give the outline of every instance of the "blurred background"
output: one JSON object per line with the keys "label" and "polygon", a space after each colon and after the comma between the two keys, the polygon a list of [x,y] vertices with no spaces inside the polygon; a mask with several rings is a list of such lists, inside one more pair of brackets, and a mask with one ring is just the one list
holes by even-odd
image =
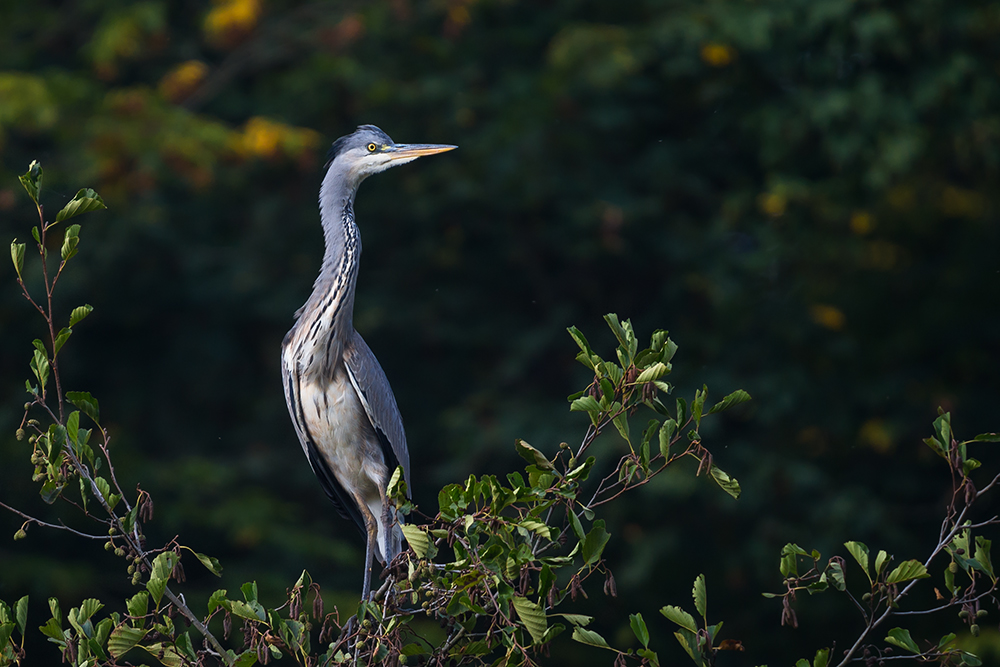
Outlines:
{"label": "blurred background", "polygon": [[[637,0],[619,4],[581,0],[381,0],[303,3],[254,0],[0,2],[0,224],[7,237],[27,240],[35,211],[15,178],[36,158],[44,165],[43,203],[54,212],[84,186],[97,188],[110,210],[82,217],[81,250],[60,287],[56,307],[95,306],[59,359],[65,386],[98,396],[122,485],[141,484],[156,501],[151,540],[173,538],[223,560],[222,582],[189,565],[189,599],[254,578],[271,605],[306,567],[334,602],[349,610],[360,590],[363,541],[330,507],[300,450],[286,412],[279,373],[279,343],[311,288],[323,251],[316,201],[326,148],[361,122],[377,124],[399,142],[453,143],[461,149],[394,170],[363,184],[355,207],[365,244],[354,320],[387,371],[407,427],[417,504],[433,514],[438,488],[473,474],[502,474],[522,466],[512,447],[519,436],[548,453],[583,436],[587,416],[569,412],[565,397],[590,382],[565,328],[576,324],[605,357],[614,346],[602,314],[631,318],[641,339],[664,327],[679,346],[671,379],[685,398],[707,383],[711,401],[741,387],[755,400],[703,425],[705,443],[745,490],[737,502],[683,465],[607,511],[619,597],[609,601],[596,586],[579,610],[598,614],[597,629],[619,645],[629,645],[627,613],[644,612],[663,661],[686,661],[657,610],[666,603],[690,607],[691,581],[707,575],[710,614],[748,653],[723,655],[724,664],[786,664],[833,642],[852,642],[861,627],[846,599],[799,599],[800,629],[779,628],[780,604],[759,594],[779,591],[778,551],[789,540],[832,556],[851,538],[904,559],[925,556],[935,541],[950,480],[922,443],[942,405],[962,437],[1000,428],[997,381],[1000,275],[997,177],[1000,170],[1000,6],[972,1],[784,0]],[[10,540],[22,521],[0,513],[0,599],[32,594],[32,625],[41,624],[48,595],[73,605],[86,596],[122,599],[132,591],[118,561],[96,544],[32,527],[27,540]],[[0,499],[51,520],[31,481],[28,444],[15,441],[32,340],[44,332],[4,263],[0,268]],[[562,636],[547,663],[579,664],[580,647]],[[595,446],[610,464],[624,444],[610,432]],[[958,621],[950,616],[926,626],[939,636]],[[930,586],[922,587],[912,604],[932,607]]]}

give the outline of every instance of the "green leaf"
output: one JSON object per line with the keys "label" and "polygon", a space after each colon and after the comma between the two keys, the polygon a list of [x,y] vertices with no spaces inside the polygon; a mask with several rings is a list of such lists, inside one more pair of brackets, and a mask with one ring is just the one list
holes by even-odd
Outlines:
{"label": "green leaf", "polygon": [[568,517],[570,521],[570,524],[574,532],[578,539],[584,540],[585,536],[582,524],[577,514],[570,508],[568,508]]}
{"label": "green leaf", "polygon": [[990,551],[991,547],[991,541],[981,536],[976,536],[976,546],[974,558],[981,566],[983,571],[995,582],[996,578],[991,559]]}
{"label": "green leaf", "polygon": [[517,524],[528,530],[547,539],[551,540],[551,530],[549,526],[543,522],[531,519],[525,519]]}
{"label": "green leaf", "polygon": [[647,627],[641,613],[629,615],[630,626],[636,637],[645,649],[647,647],[650,639]]}
{"label": "green leaf", "polygon": [[56,337],[54,344],[54,356],[57,355],[72,333],[72,328],[63,328]]}
{"label": "green leaf", "polygon": [[641,372],[636,379],[636,384],[641,384],[658,380],[665,375],[669,373],[670,369],[667,365],[661,362],[656,362]]}
{"label": "green leaf", "polygon": [[707,385],[703,385],[702,390],[696,390],[694,399],[691,405],[691,410],[692,416],[695,422],[696,428],[700,428],[700,423],[703,411],[704,403],[707,397]]}
{"label": "green leaf", "polygon": [[818,649],[815,655],[813,662],[812,667],[827,667],[829,659],[830,648]]}
{"label": "green leaf", "polygon": [[543,470],[553,470],[554,466],[541,452],[529,444],[519,439],[515,441],[515,447],[517,452],[523,459]]}
{"label": "green leaf", "polygon": [[660,608],[660,613],[668,619],[681,627],[694,633],[698,633],[698,628],[693,617],[688,613],[679,607],[670,605]]}
{"label": "green leaf", "polygon": [[564,618],[573,625],[581,627],[589,625],[593,621],[593,617],[579,614],[563,613],[558,615]]}
{"label": "green leaf", "polygon": [[834,561],[829,563],[826,572],[828,580],[835,589],[842,592],[846,590],[846,582],[843,567],[839,561]]}
{"label": "green leaf", "polygon": [[531,636],[534,644],[540,644],[545,634],[547,627],[547,620],[543,609],[537,604],[523,597],[518,596],[514,596],[511,601],[519,617]]}
{"label": "green leaf", "polygon": [[26,595],[19,599],[15,605],[14,610],[14,617],[20,633],[23,637],[26,630],[28,603],[29,597]]}
{"label": "green leaf", "polygon": [[741,389],[733,392],[725,397],[711,408],[707,414],[712,414],[723,411],[731,407],[751,400],[751,396],[745,391]]}
{"label": "green leaf", "polygon": [[217,558],[201,553],[193,552],[196,558],[212,573],[217,576],[221,577],[223,569],[220,562]]}
{"label": "green leaf", "polygon": [[586,565],[591,565],[595,563],[600,559],[602,552],[610,538],[610,534],[605,530],[605,522],[602,518],[593,523],[592,529],[586,536],[582,543],[582,555]]}
{"label": "green leaf", "polygon": [[585,352],[589,355],[593,354],[593,351],[589,343],[583,333],[575,326],[570,326],[567,330],[571,336],[583,352]]}
{"label": "green leaf", "polygon": [[21,279],[22,277],[23,261],[25,253],[26,244],[18,244],[15,239],[11,244],[11,256],[18,278]]}
{"label": "green leaf", "polygon": [[710,471],[712,477],[719,486],[734,499],[738,499],[741,493],[741,488],[738,481],[716,466],[712,464]]}
{"label": "green leaf", "polygon": [[220,606],[226,609],[227,601],[226,597],[227,595],[227,589],[217,589],[210,597],[207,604],[209,614],[213,613]]}
{"label": "green leaf", "polygon": [[572,638],[579,643],[596,647],[610,649],[609,645],[606,641],[599,633],[577,626],[573,628]]}
{"label": "green leaf", "polygon": [[408,543],[418,557],[422,559],[427,557],[428,550],[430,549],[430,539],[427,533],[418,527],[411,524],[401,524],[400,527]]}
{"label": "green leaf", "polygon": [[881,574],[882,570],[888,559],[888,555],[886,551],[880,550],[876,556],[875,567],[875,571],[876,575]]}
{"label": "green leaf", "polygon": [[102,477],[98,476],[94,478],[94,482],[102,496],[106,500],[108,500],[111,494],[111,488],[109,482]]}
{"label": "green leaf", "polygon": [[120,625],[112,631],[108,640],[107,649],[113,658],[118,659],[129,651],[142,641],[149,630],[125,625]]}
{"label": "green leaf", "polygon": [[704,619],[707,615],[707,595],[706,591],[705,578],[704,574],[699,574],[694,583],[692,593],[697,613]]}
{"label": "green leaf", "polygon": [[909,630],[897,627],[889,631],[888,635],[885,639],[886,642],[909,651],[916,654],[922,653],[919,648],[912,638]]}
{"label": "green leaf", "polygon": [[30,367],[33,373],[38,380],[41,388],[44,391],[50,371],[50,366],[49,361],[45,353],[36,349],[30,363]]}
{"label": "green leaf", "polygon": [[845,546],[862,568],[866,575],[871,580],[869,565],[869,551],[867,546],[860,542],[850,541],[845,543]]}
{"label": "green leaf", "polygon": [[136,627],[141,627],[144,623],[143,617],[147,614],[149,595],[147,591],[140,591],[127,601],[127,608],[128,614],[136,620]]}
{"label": "green leaf", "polygon": [[659,438],[660,452],[664,457],[665,459],[669,459],[669,448],[677,427],[677,422],[673,419],[667,419],[664,422],[659,432]]}
{"label": "green leaf", "polygon": [[595,412],[599,412],[602,410],[600,405],[596,399],[589,395],[584,395],[572,401],[570,408],[571,411]]}
{"label": "green leaf", "polygon": [[676,420],[679,427],[684,425],[687,420],[687,404],[685,400],[679,397],[676,401]]}
{"label": "green leaf", "polygon": [[70,403],[78,408],[96,423],[99,423],[99,403],[97,399],[91,396],[90,392],[82,392],[66,391],[66,398]]}
{"label": "green leaf", "polygon": [[88,304],[83,305],[75,308],[71,311],[69,327],[72,327],[88,316],[94,308]]}
{"label": "green leaf", "polygon": [[23,176],[19,176],[19,180],[31,198],[33,202],[37,205],[39,201],[39,194],[42,183],[43,171],[40,164],[36,161],[32,161],[27,171]]}
{"label": "green leaf", "polygon": [[79,236],[80,224],[75,224],[68,227],[64,235],[63,243],[61,249],[61,260],[66,261],[73,257],[77,253],[77,249],[79,242]]}
{"label": "green leaf", "polygon": [[674,633],[675,637],[697,666],[698,667],[705,667],[706,663],[701,653],[699,637],[696,632],[690,631],[684,628],[682,628]]}
{"label": "green leaf", "polygon": [[613,418],[613,423],[622,438],[631,446],[629,425],[626,411]]}
{"label": "green leaf", "polygon": [[899,583],[916,579],[927,578],[930,576],[925,566],[917,560],[912,559],[903,562],[892,571],[888,576],[886,580],[887,584]]}
{"label": "green leaf", "polygon": [[57,215],[55,222],[58,223],[88,212],[107,208],[102,199],[95,191],[89,188],[85,188],[78,191],[74,198],[67,203]]}
{"label": "green leaf", "polygon": [[1000,433],[984,433],[976,436],[972,441],[981,442],[1000,442]]}

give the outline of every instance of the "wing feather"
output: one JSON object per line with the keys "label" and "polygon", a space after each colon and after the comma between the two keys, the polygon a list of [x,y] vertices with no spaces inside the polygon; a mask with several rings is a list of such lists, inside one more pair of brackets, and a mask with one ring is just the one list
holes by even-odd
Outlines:
{"label": "wing feather", "polygon": [[409,457],[402,420],[394,396],[384,372],[374,355],[360,334],[352,330],[353,334],[349,338],[344,347],[344,359],[349,377],[375,430],[379,437],[390,475],[397,465],[402,466],[405,481],[409,490],[410,482],[410,472]]}

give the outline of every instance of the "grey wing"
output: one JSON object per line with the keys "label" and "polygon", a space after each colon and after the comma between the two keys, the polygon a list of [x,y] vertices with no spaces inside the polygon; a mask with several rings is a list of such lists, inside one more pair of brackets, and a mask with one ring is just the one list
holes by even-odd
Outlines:
{"label": "grey wing", "polygon": [[382,445],[390,475],[396,464],[402,466],[405,481],[409,490],[410,478],[409,457],[402,420],[392,391],[385,374],[374,355],[359,333],[353,331],[344,348],[344,360],[351,381],[358,394]]}

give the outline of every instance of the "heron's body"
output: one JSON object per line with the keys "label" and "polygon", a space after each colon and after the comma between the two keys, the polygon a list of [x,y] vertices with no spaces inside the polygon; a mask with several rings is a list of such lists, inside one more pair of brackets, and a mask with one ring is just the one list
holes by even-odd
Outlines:
{"label": "heron's body", "polygon": [[321,272],[305,305],[298,311],[296,323],[286,336],[282,348],[282,370],[286,399],[295,429],[312,469],[341,515],[354,521],[366,535],[367,543],[363,596],[368,597],[372,557],[387,564],[400,552],[402,541],[399,516],[386,497],[388,482],[397,465],[402,467],[405,480],[409,486],[409,457],[401,417],[385,374],[367,344],[353,326],[354,295],[361,249],[360,234],[354,219],[353,204],[358,185],[366,176],[424,155],[454,148],[449,146],[397,145],[376,127],[363,125],[353,134],[337,140],[331,150],[331,161],[320,191],[320,207],[326,248]]}

